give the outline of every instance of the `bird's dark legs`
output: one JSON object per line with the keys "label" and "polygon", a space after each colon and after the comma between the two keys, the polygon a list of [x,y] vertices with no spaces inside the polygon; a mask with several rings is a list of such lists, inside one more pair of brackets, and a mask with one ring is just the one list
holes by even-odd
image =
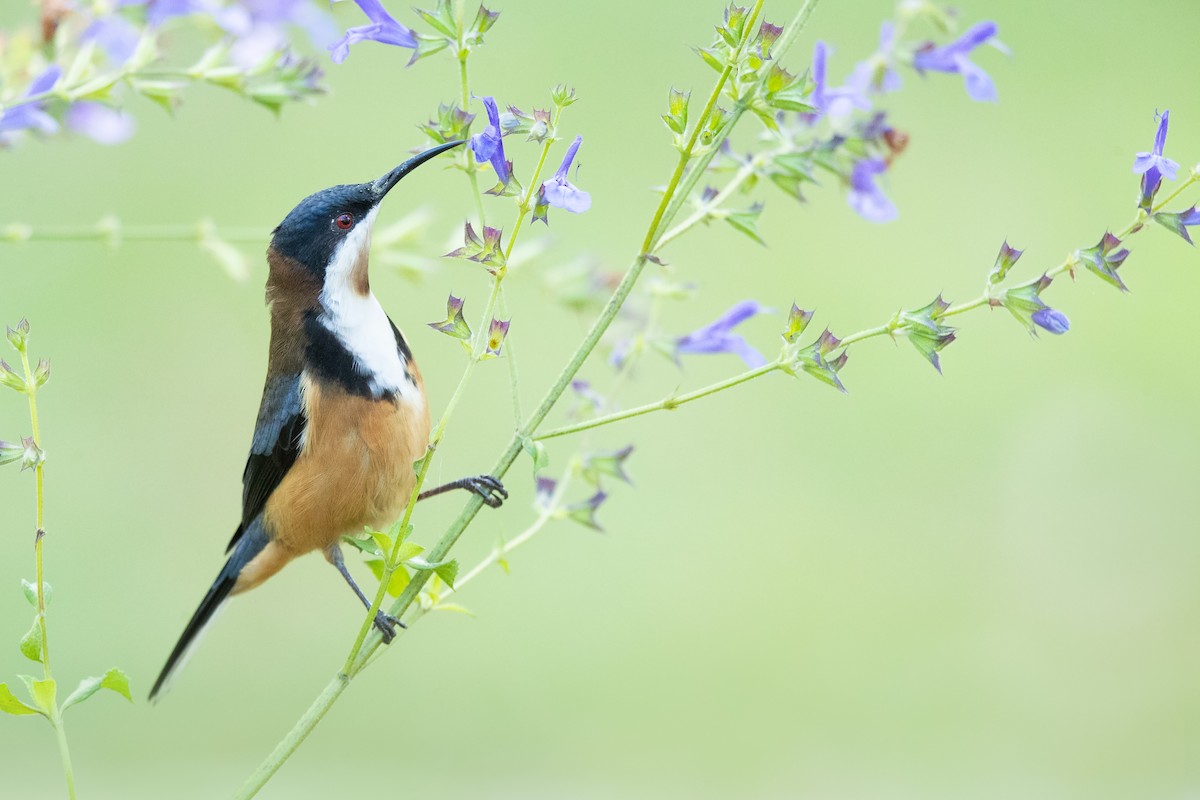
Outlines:
{"label": "bird's dark legs", "polygon": [[[368,610],[372,608],[372,601],[368,599],[356,583],[345,566],[340,546],[336,543],[325,551],[326,559],[336,568]],[[395,626],[402,628],[407,627],[398,619],[384,613],[380,610],[376,612],[374,624],[381,634],[385,643],[389,643],[395,638]]]}
{"label": "bird's dark legs", "polygon": [[485,504],[493,508],[499,507],[504,500],[508,498],[508,494],[500,480],[490,475],[482,475],[460,479],[423,492],[418,496],[418,500],[423,500],[442,493],[458,489],[464,489],[479,495]]}

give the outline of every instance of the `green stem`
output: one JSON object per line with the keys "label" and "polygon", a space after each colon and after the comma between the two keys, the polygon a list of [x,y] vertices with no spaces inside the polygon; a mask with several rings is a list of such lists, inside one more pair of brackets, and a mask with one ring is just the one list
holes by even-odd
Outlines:
{"label": "green stem", "polygon": [[535,436],[536,440],[543,440],[573,434],[661,410],[673,410],[681,406],[715,393],[729,389],[782,368],[782,362],[777,361],[749,370],[727,379],[681,395],[673,395],[656,402],[550,430]]}
{"label": "green stem", "polygon": [[[45,680],[52,679],[44,588],[43,544],[45,536],[44,507],[44,464],[40,463],[35,467],[36,496],[35,568],[37,587],[37,614],[41,637],[41,652]],[[69,797],[74,800],[76,793],[73,768],[64,724],[58,709],[54,708],[50,720],[55,732]],[[29,361],[27,347],[22,347],[20,353],[25,380],[34,444],[41,450],[40,427],[36,396],[38,390]]]}
{"label": "green stem", "polygon": [[[504,475],[562,395],[584,362],[595,348],[640,278],[664,220],[670,221],[669,207],[680,200],[673,194],[681,187],[695,184],[700,176],[694,174],[689,181],[680,181],[699,135],[732,72],[732,65],[724,70],[703,112],[697,119],[695,129],[655,212],[641,249],[595,322],[532,414],[514,435],[495,463],[490,473],[500,478]],[[240,791],[238,798],[251,798],[295,750],[341,693],[327,689],[277,746],[275,750]],[[484,503],[478,495],[471,497],[458,517],[425,556],[432,562],[443,561]],[[415,600],[431,573],[427,570],[416,573],[388,611],[394,616],[402,614]],[[793,28],[802,27],[818,0],[807,0],[793,23],[777,43],[776,56],[780,58],[799,32]],[[355,660],[354,669],[362,668],[382,642],[377,631],[372,631]],[[700,166],[705,166],[733,127],[727,123],[717,134]],[[747,31],[753,31],[764,1],[756,0],[747,25]],[[747,35],[742,46],[752,38]]]}
{"label": "green stem", "polygon": [[[505,358],[509,370],[510,386],[514,419],[514,424],[519,426],[523,417],[521,408],[519,376],[516,357],[512,341],[506,339],[505,348]],[[504,288],[501,286],[500,303],[501,316],[511,317]]]}
{"label": "green stem", "polygon": [[757,155],[741,167],[735,175],[719,193],[683,221],[665,233],[657,242],[656,249],[661,250],[670,242],[689,230],[697,224],[706,220],[712,212],[717,211],[747,179],[756,173],[759,167],[778,153],[773,151]]}
{"label": "green stem", "polygon": [[[534,521],[523,531],[514,537],[504,541],[489,554],[472,568],[455,580],[454,586],[448,586],[442,596],[447,596],[461,592],[463,588],[490,567],[496,564],[506,556],[528,542],[541,532],[547,523],[558,516],[561,502],[579,465],[574,461],[569,467],[555,489],[545,508]],[[409,626],[429,612],[421,605],[409,618]]]}
{"label": "green stem", "polygon": [[[42,644],[42,659],[45,679],[51,678],[50,654],[49,650],[44,591],[43,562],[43,541],[45,536],[44,513],[44,465],[40,462],[35,469],[36,493],[36,518],[35,551],[37,590],[37,606]],[[40,430],[36,396],[37,390],[26,349],[24,347],[20,352],[26,385],[26,392],[31,420],[32,436],[35,446],[41,449]]]}
{"label": "green stem", "polygon": [[262,787],[278,770],[287,759],[293,754],[349,685],[350,677],[340,671],[329,683],[297,723],[290,735],[281,741],[271,754],[242,785],[234,796],[235,800],[246,800],[255,796]]}
{"label": "green stem", "polygon": [[[81,226],[42,226],[35,228],[12,224],[0,229],[0,241],[17,244],[29,241],[99,241],[111,244],[126,242],[199,242],[207,235],[215,235],[218,231],[214,228],[205,228],[204,224],[186,225],[139,226],[124,228],[115,225]],[[236,228],[220,232],[219,239],[232,243],[257,244],[266,241],[269,235],[268,229]]]}
{"label": "green stem", "polygon": [[65,729],[60,715],[56,709],[55,716],[51,721],[55,730],[56,738],[60,752],[61,760],[67,787],[68,797],[72,800],[76,797],[75,779]]}

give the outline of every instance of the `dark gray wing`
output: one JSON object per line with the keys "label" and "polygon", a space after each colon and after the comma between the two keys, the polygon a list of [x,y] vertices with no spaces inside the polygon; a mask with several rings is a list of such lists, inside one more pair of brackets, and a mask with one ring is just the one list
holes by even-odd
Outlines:
{"label": "dark gray wing", "polygon": [[227,548],[227,553],[236,544],[250,524],[260,513],[272,493],[295,462],[307,421],[302,408],[299,374],[268,377],[249,454],[243,476],[243,511],[241,521]]}

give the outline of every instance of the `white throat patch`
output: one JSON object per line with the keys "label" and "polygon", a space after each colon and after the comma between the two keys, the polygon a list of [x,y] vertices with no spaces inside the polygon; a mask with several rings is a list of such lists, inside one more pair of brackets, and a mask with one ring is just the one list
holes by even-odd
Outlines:
{"label": "white throat patch", "polygon": [[323,288],[319,298],[322,309],[321,320],[353,357],[357,367],[368,379],[372,391],[377,397],[391,392],[411,404],[423,405],[421,394],[411,379],[388,318],[372,292],[362,294],[354,287],[352,274],[359,259],[365,259],[370,247],[371,233],[378,210],[377,206],[354,227],[337,248],[327,269]]}

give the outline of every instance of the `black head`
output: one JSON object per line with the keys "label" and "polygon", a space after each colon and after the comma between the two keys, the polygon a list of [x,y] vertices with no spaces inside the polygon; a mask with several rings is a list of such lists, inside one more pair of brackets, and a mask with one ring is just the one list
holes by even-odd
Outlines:
{"label": "black head", "polygon": [[335,186],[312,194],[297,205],[273,232],[271,247],[279,254],[294,260],[318,275],[322,275],[337,249],[347,237],[356,232],[361,236],[365,224],[368,233],[377,207],[381,200],[406,174],[430,159],[465,142],[453,141],[432,148],[406,161],[377,180],[367,183]]}

